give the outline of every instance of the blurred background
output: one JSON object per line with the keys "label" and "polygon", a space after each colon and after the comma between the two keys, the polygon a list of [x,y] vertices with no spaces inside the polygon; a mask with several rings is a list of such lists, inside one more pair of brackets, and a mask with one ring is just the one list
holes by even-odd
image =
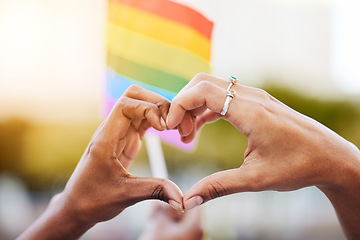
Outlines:
{"label": "blurred background", "polygon": [[[76,165],[93,133],[104,117],[104,81],[106,72],[105,27],[107,19],[107,4],[105,0],[92,1],[78,0],[47,1],[43,0],[0,0],[0,239],[12,239],[25,229],[44,209],[52,195],[61,191]],[[229,75],[236,75],[244,85],[264,88],[272,95],[298,111],[316,119],[360,147],[360,2],[351,0],[196,0],[177,0],[201,12],[215,23],[212,41],[212,66],[214,75],[225,78]],[[204,207],[205,228],[211,239],[344,239],[334,211],[325,196],[314,187],[288,193],[269,192],[257,193],[243,193],[225,197],[208,203]],[[170,177],[185,192],[195,183],[203,177],[217,171],[240,166],[247,146],[246,138],[236,131],[233,126],[222,120],[204,127],[198,140],[196,150],[188,153],[163,143]],[[152,203],[148,201],[129,208],[121,215],[109,222],[98,224],[81,239],[136,239],[144,227]],[[143,148],[130,172],[140,176],[151,176],[146,152]]]}

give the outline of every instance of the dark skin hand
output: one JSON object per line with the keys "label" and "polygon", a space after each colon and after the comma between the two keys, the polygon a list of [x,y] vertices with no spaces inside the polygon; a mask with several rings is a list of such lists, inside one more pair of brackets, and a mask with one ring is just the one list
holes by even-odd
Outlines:
{"label": "dark skin hand", "polygon": [[205,74],[199,74],[175,97],[169,110],[169,102],[160,96],[135,86],[131,87],[119,100],[110,115],[98,129],[66,186],[64,191],[53,198],[48,208],[40,218],[18,238],[21,239],[77,239],[96,223],[108,220],[118,215],[126,208],[142,200],[156,198],[169,203],[180,212],[183,205],[187,210],[213,199],[236,192],[269,190],[290,191],[309,186],[315,186],[325,193],[332,203],[337,213],[347,239],[360,239],[360,163],[360,152],[358,148],[318,122],[291,109],[262,90],[234,84],[233,89],[237,91],[224,118],[230,122],[247,137],[249,144],[244,156],[244,164],[238,168],[216,173],[201,180],[191,188],[184,198],[176,185],[167,180],[152,178],[141,178],[133,176],[127,171],[139,149],[142,137],[146,129],[151,126],[159,130],[165,129],[165,124],[162,119],[167,119],[167,128],[178,128],[184,142],[191,142],[198,131],[205,123],[218,120],[225,100],[228,81]]}
{"label": "dark skin hand", "polygon": [[295,190],[309,186],[315,186],[323,192],[331,201],[336,211],[345,234],[348,239],[360,239],[360,152],[357,147],[318,122],[295,111],[271,96],[263,90],[235,84],[232,88],[236,93],[225,116],[220,116],[225,100],[229,81],[205,74],[198,74],[172,101],[166,125],[170,128],[178,128],[184,142],[189,142],[193,140],[196,133],[205,123],[214,121],[222,117],[228,121],[248,138],[248,147],[244,155],[244,163],[238,168],[212,174],[195,184],[184,196],[184,205],[186,209],[190,209],[215,198],[234,193],[249,191],[261,191],[265,190],[288,191]]}
{"label": "dark skin hand", "polygon": [[159,199],[170,204],[178,210],[182,211],[182,194],[178,187],[170,181],[156,178],[142,178],[131,175],[127,170],[140,149],[142,137],[147,129],[151,126],[160,131],[165,129],[165,122],[170,104],[168,100],[156,94],[133,85],[120,98],[105,121],[97,129],[76,168],[65,187],[64,191],[53,197],[47,209],[40,218],[25,231],[18,239],[77,239],[98,222],[106,221],[113,218],[119,214],[126,208],[146,199]]}

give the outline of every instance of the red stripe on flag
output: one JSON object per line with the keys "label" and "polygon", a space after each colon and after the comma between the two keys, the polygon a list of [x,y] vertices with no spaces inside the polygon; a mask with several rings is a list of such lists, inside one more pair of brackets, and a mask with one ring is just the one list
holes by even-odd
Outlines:
{"label": "red stripe on flag", "polygon": [[197,31],[205,37],[210,40],[211,38],[213,23],[201,14],[198,12],[188,7],[178,3],[167,0],[110,0],[110,2],[117,3],[125,4],[130,6],[168,19],[188,26],[192,28]]}

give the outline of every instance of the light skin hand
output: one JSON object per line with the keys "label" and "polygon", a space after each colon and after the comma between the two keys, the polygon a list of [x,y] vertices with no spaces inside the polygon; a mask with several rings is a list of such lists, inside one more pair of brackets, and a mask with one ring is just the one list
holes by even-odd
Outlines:
{"label": "light skin hand", "polygon": [[[224,118],[234,125],[236,129],[244,134],[248,140],[248,146],[244,155],[244,162],[239,168],[213,174],[203,179],[193,186],[184,197],[184,205],[186,209],[190,209],[198,205],[218,197],[239,192],[271,190],[282,191],[290,191],[309,186],[316,186],[325,193],[332,203],[337,213],[345,233],[349,239],[360,239],[360,231],[358,227],[360,223],[360,153],[358,148],[318,122],[295,111],[277,100],[262,90],[237,84],[232,87],[236,93]],[[170,108],[167,125],[170,129],[176,127],[181,123],[182,128],[187,130],[181,132],[183,141],[188,142],[192,141],[198,129],[204,124],[215,120],[221,117],[220,113],[226,98],[226,91],[229,81],[204,74],[198,74],[173,100]],[[186,114],[193,117],[184,118]]]}
{"label": "light skin hand", "polygon": [[147,129],[151,126],[158,130],[164,130],[166,126],[164,120],[167,116],[170,104],[168,100],[156,94],[136,86],[132,86],[120,98],[107,118],[96,131],[65,188],[63,192],[55,196],[42,216],[17,239],[77,239],[98,222],[106,221],[118,215],[126,208],[138,202],[148,199],[159,199],[165,202],[171,203],[180,210],[182,206],[182,194],[178,187],[170,181],[156,178],[142,178],[131,175],[127,170],[140,149],[142,137]]}
{"label": "light skin hand", "polygon": [[202,223],[201,208],[196,208],[190,211],[183,213],[176,211],[164,203],[159,202],[154,206],[154,210],[150,218],[150,220],[146,227],[144,231],[139,238],[139,240],[199,240],[203,239],[204,233]]}

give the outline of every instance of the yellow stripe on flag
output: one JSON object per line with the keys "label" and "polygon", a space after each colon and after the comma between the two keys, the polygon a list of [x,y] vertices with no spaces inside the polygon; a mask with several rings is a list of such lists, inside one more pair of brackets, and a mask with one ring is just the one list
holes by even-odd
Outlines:
{"label": "yellow stripe on flag", "polygon": [[107,42],[108,51],[113,54],[121,57],[156,69],[160,69],[165,72],[171,73],[189,80],[198,73],[201,72],[210,73],[210,66],[209,61],[207,61],[190,52],[166,43],[158,41],[154,39],[108,22],[108,44]]}
{"label": "yellow stripe on flag", "polygon": [[129,30],[140,33],[147,36],[187,50],[208,61],[210,60],[210,41],[193,29],[188,26],[175,22],[135,8],[119,3],[117,4],[110,2],[110,21],[115,24],[123,27]]}

